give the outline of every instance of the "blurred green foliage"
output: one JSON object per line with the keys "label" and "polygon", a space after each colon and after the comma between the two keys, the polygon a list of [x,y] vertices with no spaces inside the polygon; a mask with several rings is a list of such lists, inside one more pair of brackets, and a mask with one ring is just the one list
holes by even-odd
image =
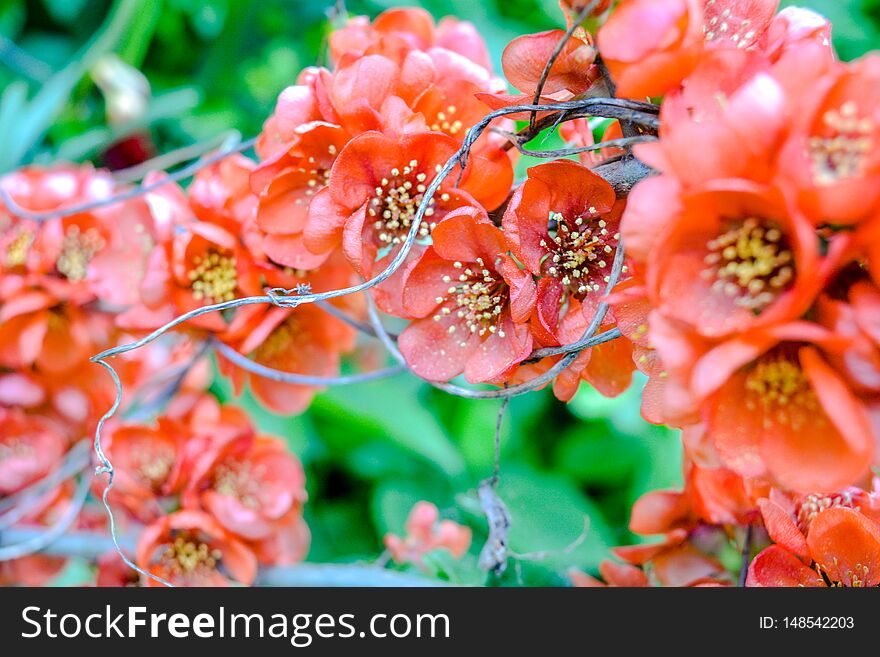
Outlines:
{"label": "blurred green foliage", "polygon": [[[280,91],[294,81],[300,68],[321,61],[332,0],[0,0],[0,172],[28,162],[97,158],[119,136],[147,128],[160,153],[205,140],[234,128],[246,137],[257,133]],[[377,558],[385,532],[400,532],[412,504],[423,499],[436,503],[444,516],[469,524],[476,532],[471,555],[458,564],[437,553],[427,563],[435,575],[465,584],[482,583],[475,558],[487,534],[475,491],[480,481],[491,474],[494,460],[493,437],[499,402],[463,400],[445,395],[404,375],[391,380],[326,391],[302,417],[276,417],[262,410],[247,394],[241,401],[265,431],[285,436],[306,466],[310,499],[306,511],[313,538],[310,561],[347,561]],[[548,552],[543,560],[517,562],[497,583],[560,584],[569,565],[594,570],[610,546],[635,540],[626,528],[630,505],[645,491],[680,483],[680,444],[676,432],[648,425],[639,418],[639,383],[618,399],[604,399],[585,386],[570,405],[561,405],[547,391],[513,399],[504,421],[499,492],[512,513],[511,547],[516,553]],[[390,6],[421,4],[438,16],[455,14],[475,22],[487,41],[499,67],[502,47],[516,35],[559,26],[561,17],[556,0],[409,0],[350,0],[348,11],[373,15]],[[154,96],[145,119],[108,128],[104,98],[86,74],[97,58],[110,51],[147,76]],[[834,20],[836,45],[843,58],[852,59],[880,43],[880,0],[806,0],[797,4],[813,7]],[[231,398],[228,386],[218,379],[214,389],[221,398]],[[587,517],[587,537],[572,551],[565,550],[582,532]]]}

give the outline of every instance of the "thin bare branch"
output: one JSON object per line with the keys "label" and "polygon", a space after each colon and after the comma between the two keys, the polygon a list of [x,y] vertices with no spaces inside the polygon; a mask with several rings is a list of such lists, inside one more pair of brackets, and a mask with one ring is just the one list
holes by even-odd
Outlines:
{"label": "thin bare branch", "polygon": [[[302,587],[316,586],[339,587],[438,587],[447,586],[442,582],[413,574],[393,571],[373,565],[359,564],[340,564],[300,563],[296,565],[264,567],[260,569],[254,584],[260,586],[279,586]],[[47,556],[74,557],[94,560],[115,547],[112,538],[104,533],[88,531],[74,531],[46,539],[47,528],[22,527],[6,530],[0,538],[0,549],[38,541],[44,544],[39,551]],[[136,535],[124,535],[119,538],[119,544],[128,554],[135,551]]]}
{"label": "thin bare branch", "polygon": [[327,377],[287,372],[265,366],[250,359],[225,343],[214,340],[212,344],[218,353],[238,367],[260,377],[279,382],[318,387],[350,385],[395,376],[407,370],[402,366],[392,367],[374,371],[334,377]]}
{"label": "thin bare branch", "polygon": [[[85,502],[89,490],[90,478],[84,475],[79,478],[76,489],[68,507],[56,523],[42,533],[21,542],[0,546],[0,562],[25,557],[40,551],[66,533],[75,522]],[[4,531],[4,536],[9,532]]]}
{"label": "thin bare branch", "polygon": [[31,211],[19,205],[4,188],[0,185],[0,199],[9,211],[20,218],[38,222],[69,216],[109,206],[139,197],[171,183],[182,181],[234,153],[250,149],[256,142],[256,138],[242,142],[236,132],[218,152],[204,158],[147,185],[140,185],[106,198],[75,205],[42,212]]}
{"label": "thin bare branch", "polygon": [[555,149],[551,150],[535,151],[527,149],[522,145],[515,134],[505,133],[503,134],[514,143],[515,148],[523,155],[540,158],[561,158],[588,152],[592,152],[608,148],[624,148],[629,149],[634,145],[640,143],[656,141],[657,137],[650,135],[642,135],[611,140],[600,142],[589,146]]}
{"label": "thin bare branch", "polygon": [[[595,8],[598,4],[598,0],[593,0],[589,4],[585,5],[566,31],[564,35],[558,42],[544,66],[536,88],[532,103],[536,105],[540,104],[541,95],[552,68],[565,47],[572,36],[577,29]],[[533,110],[530,115],[529,124],[529,129],[534,131],[537,112]]]}
{"label": "thin bare branch", "polygon": [[196,159],[217,148],[222,149],[237,143],[233,150],[226,150],[223,156],[237,152],[241,152],[253,146],[256,140],[254,139],[242,142],[240,134],[236,131],[224,133],[206,141],[188,145],[160,155],[133,166],[113,171],[113,177],[117,180],[124,182],[134,182],[142,180],[145,176],[152,172],[163,171],[187,161]]}

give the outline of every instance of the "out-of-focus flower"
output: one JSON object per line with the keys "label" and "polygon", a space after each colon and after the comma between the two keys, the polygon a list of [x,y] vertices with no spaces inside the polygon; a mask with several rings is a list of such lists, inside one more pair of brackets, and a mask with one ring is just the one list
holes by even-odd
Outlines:
{"label": "out-of-focus flower", "polygon": [[471,529],[449,520],[439,521],[439,510],[434,504],[424,501],[415,504],[408,517],[405,527],[406,535],[402,537],[392,534],[387,534],[384,539],[385,545],[396,563],[411,563],[421,566],[424,555],[436,549],[446,549],[456,558],[461,558],[469,549],[472,537]]}
{"label": "out-of-focus flower", "polygon": [[[140,536],[137,547],[137,565],[144,570],[164,579],[176,586],[226,586],[234,584],[250,585],[256,577],[257,563],[255,555],[244,543],[234,538],[215,520],[209,515],[200,511],[182,510],[162,517],[147,527]],[[146,577],[145,585],[153,586],[162,585]]]}

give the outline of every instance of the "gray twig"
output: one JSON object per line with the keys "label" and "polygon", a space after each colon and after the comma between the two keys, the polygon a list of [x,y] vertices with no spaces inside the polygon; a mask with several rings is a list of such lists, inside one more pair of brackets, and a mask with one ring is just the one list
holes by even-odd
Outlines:
{"label": "gray twig", "polygon": [[244,142],[240,141],[240,136],[236,133],[230,141],[216,153],[197,161],[147,185],[139,185],[113,196],[84,203],[42,212],[35,212],[20,206],[4,188],[0,185],[0,199],[11,213],[21,218],[37,222],[41,222],[86,212],[136,198],[151,192],[173,182],[178,182],[188,178],[235,152],[240,152],[252,147],[256,143],[256,138],[250,139]]}
{"label": "gray twig", "polygon": [[[53,525],[39,534],[22,541],[4,545],[0,549],[0,562],[25,557],[40,551],[59,537],[65,534],[70,527],[74,524],[84,504],[88,494],[90,479],[84,475],[79,478],[75,492],[69,506],[59,520]],[[10,532],[6,529],[3,536]]]}
{"label": "gray twig", "polygon": [[230,346],[218,340],[213,340],[212,344],[218,353],[238,367],[258,376],[278,382],[320,387],[327,386],[340,386],[356,384],[379,379],[391,377],[406,371],[404,366],[391,367],[374,371],[333,377],[328,377],[295,373],[274,369],[253,361]]}

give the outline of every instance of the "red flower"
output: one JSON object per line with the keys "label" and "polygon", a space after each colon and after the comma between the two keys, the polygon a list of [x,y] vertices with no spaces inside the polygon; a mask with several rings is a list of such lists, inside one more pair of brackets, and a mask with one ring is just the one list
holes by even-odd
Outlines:
{"label": "red flower", "polygon": [[452,213],[433,230],[433,243],[403,277],[403,306],[407,316],[419,318],[407,327],[399,337],[398,344],[409,365],[417,375],[432,381],[446,381],[464,372],[466,380],[473,383],[503,380],[531,353],[533,340],[526,322],[534,309],[536,292],[530,272],[520,269],[506,253],[507,247],[502,232],[491,223],[483,212],[471,207],[466,207]]}
{"label": "red flower", "polygon": [[408,516],[405,527],[406,537],[401,537],[388,533],[383,540],[394,561],[401,564],[410,563],[421,565],[424,555],[436,549],[446,549],[456,558],[461,558],[468,550],[471,543],[472,533],[471,529],[449,520],[439,521],[439,511],[434,504],[423,501],[415,505]]}
{"label": "red flower", "polygon": [[539,277],[537,311],[538,327],[544,342],[548,344],[560,344],[560,322],[564,307],[570,315],[583,309],[583,315],[590,319],[605,292],[619,238],[619,216],[624,204],[616,202],[615,192],[605,180],[582,165],[569,160],[559,160],[528,169],[527,181],[514,194],[503,217],[503,227],[513,255],[532,273]]}
{"label": "red flower", "polygon": [[776,544],[767,548],[757,555],[750,565],[747,582],[748,586],[834,586],[857,587],[877,586],[880,582],[880,509],[876,492],[868,493],[859,489],[850,488],[832,495],[809,495],[793,498],[773,490],[769,499],[762,500],[761,508],[768,532]]}
{"label": "red flower", "polygon": [[[340,370],[341,354],[352,349],[355,336],[355,330],[314,305],[308,304],[294,309],[273,307],[255,308],[255,312],[243,313],[231,325],[226,340],[242,354],[249,354],[255,362],[279,371],[326,377],[338,376]],[[257,375],[250,375],[232,366],[232,380],[237,394],[243,387],[245,380],[249,380],[252,393],[268,408],[283,415],[294,415],[302,412],[307,408],[318,388],[277,381]]]}
{"label": "red flower", "polygon": [[[661,110],[662,139],[657,142],[637,145],[635,150],[641,160],[668,175],[687,190],[704,188],[726,178],[744,178],[760,182],[772,181],[776,155],[789,123],[788,101],[783,88],[770,74],[758,73],[744,81],[741,76],[751,74],[749,59],[741,53],[725,53],[711,55],[688,80],[682,92],[670,95]],[[753,131],[745,129],[744,117],[760,122],[761,131]],[[718,103],[719,94],[725,94],[725,103]],[[698,143],[704,147],[693,148]]]}
{"label": "red flower", "polygon": [[308,552],[311,538],[309,529],[302,517],[301,509],[293,508],[287,515],[275,522],[272,532],[265,538],[247,543],[261,564],[284,566],[300,562],[305,559]]}
{"label": "red flower", "polygon": [[292,510],[300,511],[306,497],[304,489],[305,479],[301,464],[287,451],[285,444],[278,439],[259,435],[246,449],[233,450],[216,464],[208,477],[201,481],[191,481],[183,503],[188,506],[199,505],[207,511],[228,531],[246,540],[264,539],[274,532],[277,524]]}
{"label": "red flower", "polygon": [[[181,457],[182,444],[187,437],[175,424],[160,420],[158,427],[132,425],[119,427],[107,434],[104,448],[115,469],[114,487],[110,492],[110,499],[123,505],[131,513],[147,522],[154,520],[164,513],[157,500],[178,491],[188,475]],[[95,484],[102,492],[105,481],[100,481]]]}
{"label": "red flower", "polygon": [[429,12],[419,8],[402,8],[385,10],[370,24],[369,18],[361,16],[351,19],[347,25],[331,34],[329,41],[332,60],[337,62],[370,54],[381,54],[401,62],[413,50],[421,51],[446,50],[459,56],[488,71],[491,67],[491,61],[483,39],[471,23],[451,18],[444,18],[437,26]]}
{"label": "red flower", "polygon": [[[526,94],[534,95],[546,64],[561,40],[565,35],[564,30],[552,30],[518,37],[506,46],[502,56],[502,64],[505,75],[512,86]],[[551,96],[565,91],[567,97],[575,96],[587,90],[593,82],[591,71],[596,54],[592,44],[592,38],[582,30],[577,30],[574,36],[569,38],[550,70],[542,89],[542,93]]]}
{"label": "red flower", "polygon": [[639,185],[631,196],[622,224],[624,240],[631,255],[637,259],[647,258],[645,274],[652,303],[660,312],[687,323],[702,336],[719,337],[774,321],[797,318],[809,307],[819,290],[819,241],[811,225],[776,192],[752,189],[707,192],[680,197],[662,176],[649,184]]}
{"label": "red flower", "polygon": [[779,4],[779,0],[705,0],[704,33],[708,48],[733,48],[744,50],[757,47],[764,37],[770,25]]}
{"label": "red flower", "polygon": [[21,409],[0,407],[0,495],[11,495],[49,474],[59,465],[67,446],[67,440],[61,427],[49,418],[36,415],[26,415]]}
{"label": "red flower", "polygon": [[849,224],[873,217],[880,194],[880,155],[877,147],[880,138],[880,57],[871,55],[851,64],[838,64],[826,75],[812,82],[809,89],[799,89],[796,99],[799,109],[793,121],[792,136],[780,154],[780,175],[796,189],[799,203],[816,223]]}
{"label": "red flower", "polygon": [[100,556],[97,560],[97,569],[95,586],[100,587],[119,587],[138,586],[140,583],[140,574],[125,563],[115,549],[107,552]]}
{"label": "red flower", "polygon": [[[183,510],[160,518],[145,529],[138,540],[136,562],[139,567],[178,586],[227,586],[236,583],[250,585],[256,579],[257,563],[254,553],[238,540],[232,537],[210,516],[202,512]],[[161,586],[156,581],[149,579],[144,582],[150,586]]]}
{"label": "red flower", "polygon": [[590,575],[574,569],[567,573],[574,587],[646,587],[650,585],[646,573],[640,568],[630,564],[621,564],[608,560],[603,560],[600,564],[599,569],[602,580],[598,580]]}
{"label": "red flower", "polygon": [[[17,280],[20,285],[43,290],[61,300],[84,304],[97,298],[110,306],[124,305],[135,300],[140,266],[151,246],[150,238],[151,219],[143,200],[136,199],[39,223],[6,215],[0,221],[0,246],[6,254],[0,260],[6,286]],[[106,171],[95,171],[89,166],[60,166],[48,169],[24,169],[4,177],[0,184],[19,205],[31,211],[48,211],[105,199],[121,191]]]}
{"label": "red flower", "polygon": [[[538,277],[536,310],[532,325],[535,337],[542,346],[556,346],[577,341],[583,336],[605,293],[620,236],[619,223],[624,203],[617,201],[611,185],[582,165],[570,160],[558,160],[529,169],[527,181],[514,193],[504,215],[503,225],[512,253],[532,273]],[[588,381],[605,395],[613,396],[621,393],[629,386],[634,368],[630,344],[619,340],[583,351],[555,380],[553,390],[557,397],[566,401],[573,397],[581,380]],[[614,319],[610,314],[601,330],[613,329]]]}
{"label": "red flower", "polygon": [[[427,188],[438,171],[457,150],[457,145],[451,137],[434,133],[421,133],[397,139],[373,132],[356,137],[343,151],[332,168],[329,186],[313,199],[304,233],[306,247],[314,253],[328,254],[341,245],[346,258],[364,278],[369,278],[386,266],[406,237]],[[462,206],[476,204],[467,192],[472,189],[466,177],[460,190],[455,188],[455,173],[444,181],[426,211],[418,237],[424,241],[448,212]],[[381,309],[402,316],[400,305],[400,286],[402,274],[398,274],[374,290]],[[506,177],[484,182],[475,177],[477,198],[499,204],[509,188],[510,178]]]}
{"label": "red flower", "polygon": [[[751,331],[715,346],[697,359],[690,375],[690,388],[701,408],[707,432],[727,467],[745,476],[766,478],[793,489],[823,491],[834,490],[858,480],[868,470],[874,451],[874,439],[866,410],[839,374],[830,367],[822,351],[836,352],[847,344],[818,326],[802,322],[795,322]],[[665,362],[668,353],[674,359],[674,343],[657,341],[657,346]]]}
{"label": "red flower", "polygon": [[704,47],[702,0],[626,0],[619,4],[597,35],[599,49],[613,76],[620,95],[638,98],[661,95],[676,88],[695,67]]}

